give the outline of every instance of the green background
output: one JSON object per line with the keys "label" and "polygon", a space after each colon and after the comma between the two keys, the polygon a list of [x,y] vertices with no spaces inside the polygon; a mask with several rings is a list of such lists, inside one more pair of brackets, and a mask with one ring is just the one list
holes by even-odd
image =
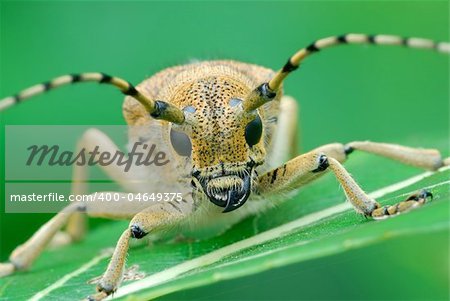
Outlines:
{"label": "green background", "polygon": [[[398,34],[405,36],[419,36],[440,40],[449,40],[448,1],[380,2],[365,1],[213,2],[33,2],[1,1],[0,6],[0,97],[13,94],[28,86],[62,74],[92,71],[100,71],[125,78],[133,83],[137,83],[166,67],[187,62],[193,59],[234,59],[278,69],[294,51],[320,37],[350,32]],[[368,139],[376,141],[399,142],[415,146],[435,147],[428,142],[449,139],[449,89],[448,58],[431,52],[389,47],[346,46],[324,51],[308,60],[286,83],[286,93],[298,99],[300,105],[301,149],[307,150],[325,143]],[[388,246],[379,245],[298,265],[257,276],[168,296],[173,299],[215,296],[223,287],[223,297],[263,298],[276,299],[277,287],[283,298],[326,299],[380,299],[385,288],[400,282],[411,283],[411,292],[405,292],[388,289],[387,299],[401,299],[406,296],[421,299],[444,299],[446,287],[430,275],[442,275],[440,262],[425,263],[433,254],[433,248],[444,248],[449,246],[441,236],[406,238]],[[86,84],[73,87],[65,87],[0,114],[2,127],[7,124],[124,124],[121,109],[122,96],[112,88]],[[24,241],[50,215],[4,214],[2,208],[0,260],[4,260],[15,245]],[[380,295],[373,287],[369,295],[355,294],[364,290],[361,283],[380,289]],[[354,280],[342,281],[347,277],[363,277],[368,282],[358,281],[359,287],[353,287]],[[439,146],[448,155],[445,143]],[[392,262],[402,261],[401,269]],[[288,275],[292,277],[277,277],[277,273]],[[340,279],[337,286],[333,279]]]}

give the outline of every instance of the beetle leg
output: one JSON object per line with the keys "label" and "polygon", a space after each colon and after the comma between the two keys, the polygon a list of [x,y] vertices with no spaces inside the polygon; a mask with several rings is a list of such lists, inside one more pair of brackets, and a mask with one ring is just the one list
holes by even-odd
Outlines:
{"label": "beetle leg", "polygon": [[[8,275],[16,271],[27,269],[41,253],[55,235],[68,221],[72,214],[77,213],[82,213],[92,217],[101,217],[115,219],[131,219],[135,214],[149,206],[144,202],[128,202],[127,193],[111,192],[103,192],[90,195],[89,202],[73,203],[62,210],[46,223],[23,244],[19,246],[11,253],[8,263],[0,263],[0,277]],[[100,196],[109,193],[119,194],[119,201],[115,202],[103,202]]]}
{"label": "beetle leg", "polygon": [[125,264],[126,256],[129,246],[129,242],[131,238],[140,239],[150,233],[154,233],[163,230],[168,227],[178,223],[195,210],[192,202],[182,202],[172,201],[170,202],[159,203],[145,209],[136,215],[131,221],[128,228],[124,231],[120,237],[106,271],[97,285],[97,293],[88,297],[89,300],[101,300],[105,298],[109,295],[115,292],[120,284]]}
{"label": "beetle leg", "polygon": [[357,142],[352,142],[345,145],[345,149],[347,153],[351,153],[354,150],[359,150],[383,156],[395,160],[399,161],[405,164],[434,171],[446,165],[449,165],[448,159],[444,160],[438,150],[432,149],[413,148],[405,146],[393,144],[372,142],[368,141],[355,141]]}
{"label": "beetle leg", "polygon": [[[393,206],[382,207],[378,202],[366,194],[341,164],[350,152],[348,147],[341,144],[336,143],[326,145],[292,159],[283,165],[264,174],[259,177],[259,183],[256,189],[260,195],[274,195],[280,193],[287,192],[300,187],[310,182],[320,176],[327,169],[331,170],[343,188],[347,198],[353,206],[356,211],[365,215],[378,219],[403,212],[407,211],[418,206],[422,205],[430,194],[429,192],[425,191]],[[434,150],[426,150],[403,147],[393,145],[377,144],[373,143],[384,151],[383,155],[411,165],[432,168],[437,168],[444,165],[446,161],[441,159],[440,154]],[[402,157],[399,149],[406,150]],[[420,159],[414,158],[416,154]],[[355,147],[355,142],[350,146]]]}
{"label": "beetle leg", "polygon": [[[64,232],[61,231],[56,234],[50,243],[51,247],[61,246],[72,242],[81,240],[84,236],[86,231],[86,215],[80,212],[73,212],[69,218]],[[84,132],[77,144],[77,153],[84,149],[87,152],[95,151],[93,150],[98,147],[99,152],[105,152],[114,153],[120,149],[117,146],[105,133],[95,128],[91,128]],[[132,181],[133,175],[132,171],[128,173],[118,166],[114,164],[98,165],[108,176],[123,188],[128,191],[135,192],[140,191],[136,184],[136,181]],[[84,195],[88,193],[89,165],[79,165],[75,164],[73,170],[71,195]]]}
{"label": "beetle leg", "polygon": [[355,141],[347,144],[335,143],[324,145],[313,150],[315,151],[323,153],[329,157],[333,157],[342,163],[346,160],[348,156],[356,150],[358,150],[374,154],[398,161],[404,164],[434,171],[444,166],[450,165],[450,158],[443,158],[439,151],[435,149],[414,148],[395,144],[373,142],[367,141]]}
{"label": "beetle leg", "polygon": [[8,275],[18,270],[22,270],[28,268],[32,263],[36,259],[59,229],[60,229],[66,224],[68,219],[72,213],[84,210],[79,204],[75,203],[65,208],[41,227],[36,233],[23,244],[17,247],[11,254],[9,258],[9,263],[0,263],[0,277]]}
{"label": "beetle leg", "polygon": [[420,206],[424,204],[428,198],[432,199],[433,197],[432,193],[426,190],[421,190],[411,195],[405,200],[394,205],[389,205],[378,208],[373,211],[370,215],[375,219],[383,219],[400,213],[405,212]]}
{"label": "beetle leg", "polygon": [[[88,215],[95,216],[121,218],[132,218],[133,215],[145,208],[143,203],[137,202],[127,202],[127,206],[125,216],[123,210],[114,210],[115,207],[107,204],[101,206],[100,202],[94,203],[88,208],[75,206],[75,204],[67,207],[45,224],[27,241],[12,252],[9,263],[0,263],[0,277],[8,275],[17,270],[27,269],[40,254],[47,245],[57,245],[66,244],[78,239],[82,238],[85,232],[85,213],[82,211],[87,211]],[[103,152],[115,153],[119,149],[106,134],[96,129],[89,129],[84,134],[77,145],[77,150],[85,149],[87,151],[92,151],[97,145],[99,153]],[[127,190],[133,192],[141,191],[142,182],[132,180],[135,176],[132,169],[128,172],[124,172],[119,166],[111,164],[110,165],[100,166],[106,174],[116,182]],[[77,195],[86,194],[88,190],[86,181],[88,178],[88,170],[87,166],[79,166],[75,165],[73,172],[72,194]],[[67,224],[66,232],[59,231]],[[134,209],[133,206],[139,206]]]}

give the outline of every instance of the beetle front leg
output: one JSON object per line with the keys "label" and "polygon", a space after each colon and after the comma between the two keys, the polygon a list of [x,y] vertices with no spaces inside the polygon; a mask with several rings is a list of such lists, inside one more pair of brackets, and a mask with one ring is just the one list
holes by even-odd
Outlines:
{"label": "beetle front leg", "polygon": [[124,231],[120,237],[106,271],[97,285],[97,293],[88,297],[88,300],[101,300],[105,298],[116,291],[120,284],[124,270],[126,257],[129,246],[129,242],[131,238],[140,239],[144,237],[151,232],[154,233],[163,230],[167,227],[178,223],[194,211],[193,202],[184,202],[172,201],[159,204],[154,204],[134,216],[130,223],[128,228]]}
{"label": "beetle front leg", "polygon": [[[262,195],[268,195],[286,192],[296,189],[310,182],[320,176],[327,169],[331,170],[343,188],[347,198],[353,206],[356,211],[363,214],[377,219],[407,211],[412,208],[417,206],[423,204],[429,193],[425,192],[408,198],[408,199],[393,206],[382,207],[379,203],[364,192],[343,166],[338,162],[345,160],[345,152],[339,150],[338,144],[324,146],[318,149],[323,151],[312,151],[293,159],[282,166],[272,170],[264,174],[259,177],[258,193]],[[324,151],[328,153],[335,153],[339,155],[339,161],[331,157],[327,156]]]}
{"label": "beetle front leg", "polygon": [[372,198],[365,193],[342,165],[336,160],[332,158],[329,158],[329,167],[333,172],[343,188],[346,196],[356,211],[365,215],[365,216],[369,216],[375,219],[381,219],[408,211],[425,203],[428,196],[432,197],[432,194],[424,190],[410,196],[405,200],[391,206],[382,206]]}
{"label": "beetle front leg", "polygon": [[313,151],[299,156],[289,161],[281,166],[270,171],[260,176],[258,183],[257,192],[262,195],[274,195],[280,193],[287,192],[305,185],[324,173],[320,172],[328,169],[328,160],[326,155],[322,152],[317,152]]}

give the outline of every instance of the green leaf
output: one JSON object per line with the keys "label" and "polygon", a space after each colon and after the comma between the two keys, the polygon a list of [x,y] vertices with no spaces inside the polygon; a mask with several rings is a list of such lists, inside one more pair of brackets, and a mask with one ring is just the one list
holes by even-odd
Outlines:
{"label": "green leaf", "polygon": [[[354,212],[346,201],[337,182],[332,175],[328,174],[300,191],[297,195],[278,206],[260,215],[246,219],[219,236],[195,242],[188,241],[134,246],[130,249],[127,266],[138,264],[140,272],[145,272],[146,276],[142,279],[123,283],[113,298],[132,300],[146,300],[177,291],[253,274],[279,267],[323,257],[403,237],[432,233],[440,233],[449,229],[449,170],[445,169],[433,174],[404,166],[386,159],[362,153],[354,153],[346,166],[367,191],[372,191],[382,204],[390,204],[403,200],[409,194],[419,189],[428,187],[435,196],[433,201],[418,209],[394,218],[380,221],[367,220]],[[110,222],[92,231],[83,242],[55,250],[46,250],[29,271],[18,273],[0,280],[0,299],[24,300],[29,298],[48,300],[81,299],[95,291],[95,286],[86,282],[100,275],[105,271],[109,253],[101,251],[113,247],[117,238],[126,226],[128,222]],[[446,141],[438,145],[444,148]]]}

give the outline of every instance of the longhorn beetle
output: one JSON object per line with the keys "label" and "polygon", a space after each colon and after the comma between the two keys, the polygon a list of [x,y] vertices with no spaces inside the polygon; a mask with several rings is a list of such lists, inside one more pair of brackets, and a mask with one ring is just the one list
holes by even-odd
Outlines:
{"label": "longhorn beetle", "polygon": [[[390,35],[347,34],[320,39],[295,53],[278,72],[260,66],[234,61],[204,61],[168,68],[147,79],[136,87],[121,78],[100,73],[86,73],[61,76],[45,83],[33,86],[15,95],[0,100],[0,110],[4,110],[36,95],[69,84],[87,82],[94,82],[112,85],[126,95],[123,107],[123,113],[128,125],[150,127],[161,136],[176,159],[173,165],[171,179],[187,191],[181,200],[174,200],[136,209],[125,217],[132,220],[121,235],[108,266],[97,286],[97,292],[88,297],[92,300],[101,300],[117,290],[122,277],[130,239],[140,239],[149,234],[164,233],[164,229],[175,226],[186,227],[203,227],[209,223],[223,222],[233,224],[245,217],[270,207],[277,195],[294,190],[323,175],[329,169],[342,186],[346,196],[357,212],[377,220],[399,214],[424,204],[430,193],[422,191],[395,205],[383,206],[366,194],[341,165],[353,151],[358,150],[387,157],[409,165],[431,170],[436,170],[450,163],[449,159],[443,159],[437,150],[412,148],[398,145],[365,141],[328,144],[296,157],[293,152],[296,118],[296,102],[282,93],[283,80],[297,69],[306,58],[322,50],[333,46],[351,44],[395,45],[450,53],[450,44],[419,38],[406,38]],[[27,241],[12,252],[8,262],[0,265],[0,277],[28,268],[57,233],[67,224],[65,235],[73,241],[82,237],[83,227],[78,227],[84,218],[83,212],[90,212],[90,206],[110,217],[109,203],[92,202],[70,205],[57,214]],[[77,147],[92,148],[95,144],[102,150],[113,152],[119,148],[100,130],[87,130]],[[132,172],[126,173],[114,166],[104,166],[105,173],[132,192],[152,191],[152,186],[129,185],[128,181],[135,177]],[[75,166],[72,193],[83,194],[86,188],[81,184],[85,179],[85,166]],[[130,132],[128,139],[132,142],[142,138]],[[147,174],[143,172],[138,176],[145,178]]]}

